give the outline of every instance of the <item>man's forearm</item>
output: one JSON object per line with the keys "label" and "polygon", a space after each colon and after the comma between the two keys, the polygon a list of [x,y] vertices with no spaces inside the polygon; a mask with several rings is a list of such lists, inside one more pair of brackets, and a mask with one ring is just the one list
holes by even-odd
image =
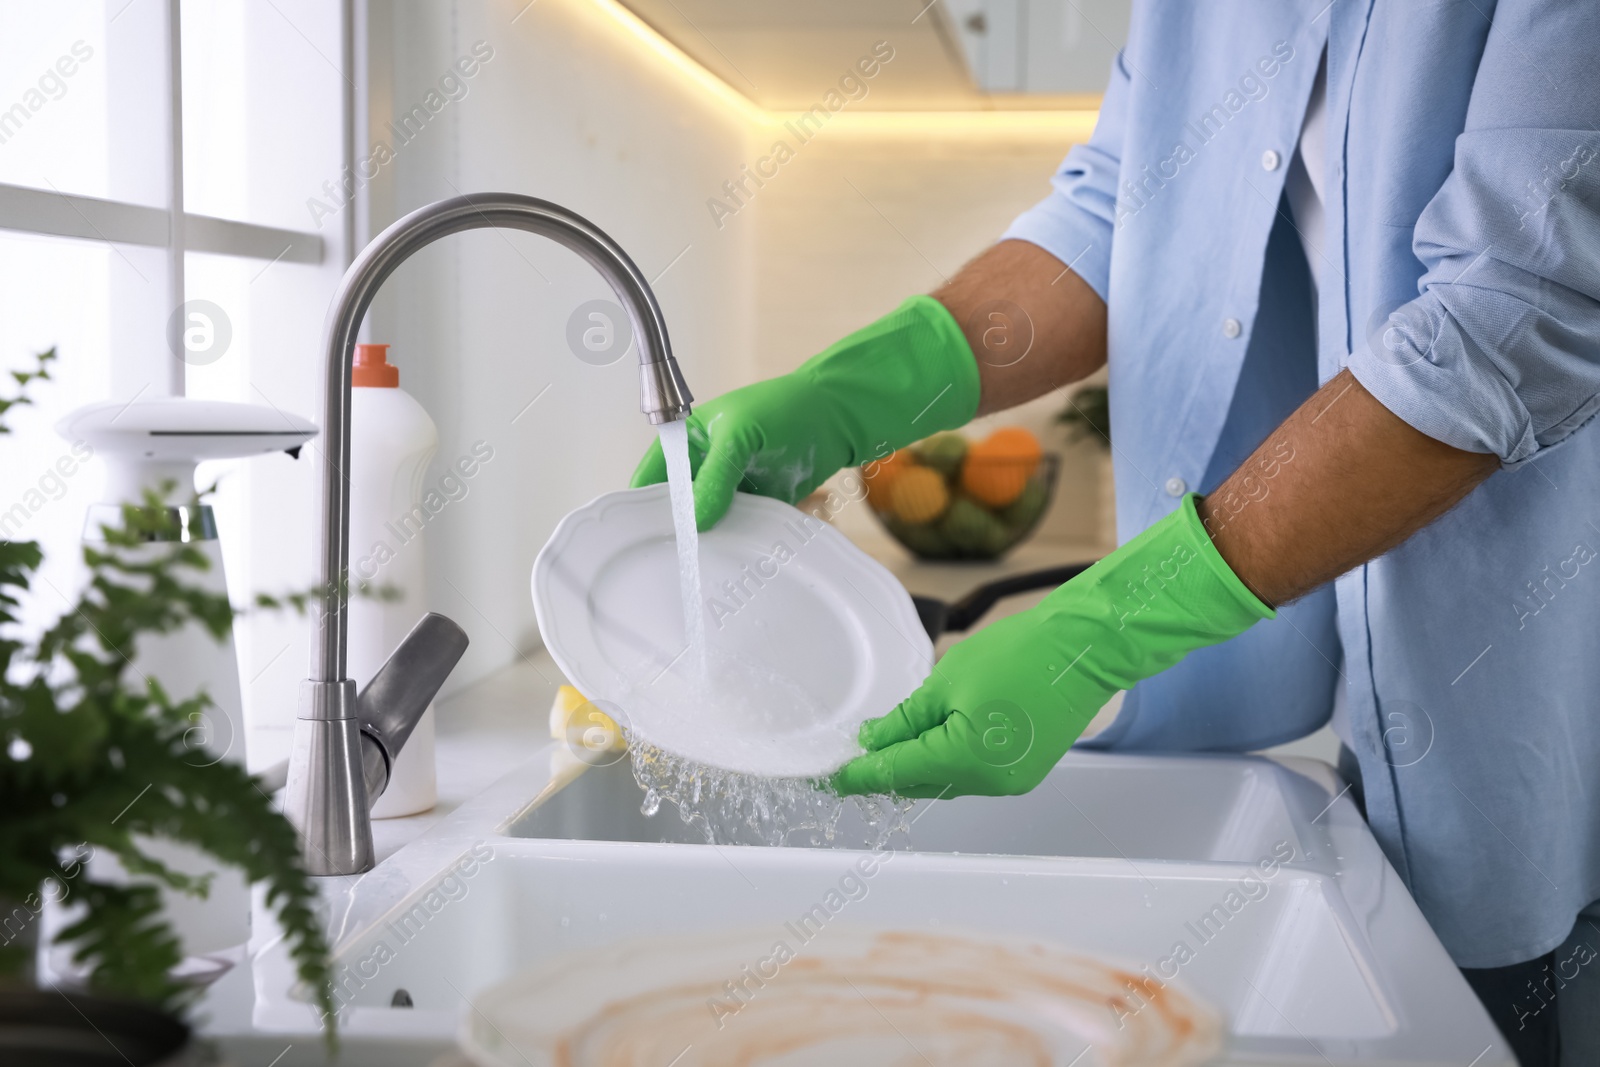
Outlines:
{"label": "man's forearm", "polygon": [[932,294],[952,313],[977,359],[981,386],[980,415],[1012,407],[1092,374],[1106,362],[1106,305],[1088,284],[1053,255],[1033,243],[1010,239],[996,244],[963,267],[951,280]]}
{"label": "man's forearm", "polygon": [[[1392,548],[1450,509],[1499,466],[1495,456],[1461,451],[1420,433],[1390,412],[1345,371],[1334,378],[1285,421],[1223,485],[1199,503],[1199,511],[1219,551],[1243,582],[1269,604],[1287,603]],[[1106,307],[1091,287],[1051,254],[1030,242],[1002,241],[973,260],[933,295],[953,314],[977,358],[981,387],[980,415],[1005,409],[1086,377],[1106,361]]]}
{"label": "man's forearm", "polygon": [[1346,370],[1327,383],[1280,426],[1231,477],[1199,503],[1199,512],[1218,550],[1241,580],[1268,604],[1279,605],[1295,599],[1396,546],[1450,509],[1498,467],[1497,456],[1457,450],[1417,431],[1389,411]]}

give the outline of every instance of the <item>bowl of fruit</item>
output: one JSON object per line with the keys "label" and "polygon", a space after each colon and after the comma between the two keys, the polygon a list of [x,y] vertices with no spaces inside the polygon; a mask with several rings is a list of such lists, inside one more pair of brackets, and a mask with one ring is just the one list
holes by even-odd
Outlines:
{"label": "bowl of fruit", "polygon": [[1002,427],[981,440],[970,441],[960,433],[940,433],[861,467],[871,508],[891,535],[919,559],[988,561],[998,559],[1033,532],[1050,504],[1056,481],[1059,457],[1043,453],[1036,436],[1022,427]]}

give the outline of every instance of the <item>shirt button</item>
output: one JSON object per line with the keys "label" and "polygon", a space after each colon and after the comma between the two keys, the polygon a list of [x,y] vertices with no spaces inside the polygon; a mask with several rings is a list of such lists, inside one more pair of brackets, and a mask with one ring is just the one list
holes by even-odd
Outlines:
{"label": "shirt button", "polygon": [[1242,331],[1241,323],[1236,319],[1232,318],[1227,318],[1224,322],[1222,328],[1223,335],[1230,340],[1239,337]]}
{"label": "shirt button", "polygon": [[1268,171],[1272,171],[1277,169],[1281,162],[1281,157],[1277,151],[1269,149],[1263,152],[1261,159],[1261,163],[1263,168]]}
{"label": "shirt button", "polygon": [[1184,495],[1188,488],[1186,482],[1180,477],[1174,476],[1167,479],[1164,484],[1164,488],[1167,494],[1172,497],[1180,497]]}

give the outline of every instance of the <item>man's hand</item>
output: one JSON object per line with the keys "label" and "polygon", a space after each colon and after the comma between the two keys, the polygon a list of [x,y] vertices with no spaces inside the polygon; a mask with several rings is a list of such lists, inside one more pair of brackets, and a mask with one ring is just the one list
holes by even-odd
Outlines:
{"label": "man's hand", "polygon": [[947,798],[963,795],[1015,795],[1033,789],[1063,755],[1109,696],[1081,667],[1067,642],[1082,636],[1052,622],[1037,608],[999,621],[954,646],[915,693],[886,716],[863,724],[858,738],[868,752],[839,771],[833,784],[840,793],[892,793],[912,798]]}
{"label": "man's hand", "polygon": [[[923,436],[964,424],[974,415],[979,399],[979,372],[962,332],[943,305],[928,296],[907,299],[896,311],[839,342],[789,374],[741,388],[695,408],[688,421],[697,524],[703,531],[722,519],[738,488],[794,503],[841,468],[881,458]],[[666,480],[666,469],[659,442],[651,445],[632,478],[634,487]]]}
{"label": "man's hand", "polygon": [[[792,504],[810,493],[835,471],[852,462],[854,450],[846,435],[840,434],[826,415],[827,401],[807,378],[793,374],[746,385],[693,408],[687,430],[698,529],[707,530],[725,515],[738,488]],[[660,441],[653,442],[634,473],[631,484],[635,487],[666,481],[667,471]]]}
{"label": "man's hand", "polygon": [[1004,795],[1026,792],[1042,780],[1112,694],[1173,665],[1191,651],[1232,637],[1273,613],[1245,588],[1218,556],[1200,522],[1191,495],[1175,512],[1049,595],[1039,606],[993,624],[953,647],[919,689],[889,715],[863,724],[859,739],[868,752],[840,769],[832,784],[841,794],[893,792],[910,797],[949,797],[967,794]]}

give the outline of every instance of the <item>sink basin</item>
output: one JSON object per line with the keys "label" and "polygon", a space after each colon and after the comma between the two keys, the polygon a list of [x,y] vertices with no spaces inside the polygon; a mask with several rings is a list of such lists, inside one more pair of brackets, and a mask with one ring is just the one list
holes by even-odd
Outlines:
{"label": "sink basin", "polygon": [[[1023,796],[1002,798],[973,797],[918,802],[912,812],[911,850],[934,852],[1210,861],[1253,863],[1285,840],[1304,855],[1313,845],[1300,840],[1290,804],[1308,820],[1329,803],[1325,791],[1271,760],[1230,757],[1105,757],[1090,753],[1070,753],[1038,788]],[[653,818],[641,814],[642,793],[625,761],[591,769],[504,827],[507,837],[703,845],[706,838],[699,823],[685,823],[669,802]],[[865,839],[849,807],[839,826],[844,841]]]}
{"label": "sink basin", "polygon": [[[885,853],[821,848],[710,846],[669,807],[646,819],[627,765],[584,770],[554,746],[494,784],[364,876],[327,884],[343,1032],[353,1048],[366,1038],[405,1043],[421,1064],[450,1045],[474,995],[534,965],[635,938],[744,930],[905,930],[1042,941],[1175,982],[1219,1012],[1230,1033],[1220,1063],[1515,1065],[1490,1024],[1326,764],[1243,757],[1165,757],[1072,753],[1040,788],[1021,798],[938,801],[917,806],[910,851]],[[280,943],[253,958],[254,1027],[298,1043],[315,1025]]]}
{"label": "sink basin", "polygon": [[[1265,894],[1217,927],[1205,945],[1184,924],[1208,914],[1248,870],[1177,864],[1140,874],[1117,862],[1098,860],[1051,861],[894,853],[835,915],[819,902],[852,870],[858,854],[815,849],[789,855],[767,849],[718,850],[594,845],[557,852],[521,841],[499,848],[458,900],[427,917],[401,918],[352,941],[343,954],[357,974],[363,960],[379,960],[381,943],[395,951],[373,980],[348,984],[349,1005],[384,1010],[401,988],[414,1000],[416,1016],[437,1013],[446,1027],[458,1018],[462,991],[486,986],[561,953],[670,930],[680,934],[766,926],[777,936],[809,915],[806,930],[822,937],[833,924],[937,929],[1049,940],[1122,963],[1134,971],[1168,957],[1176,941],[1187,939],[1196,958],[1179,969],[1185,984],[1225,1011],[1240,1037],[1261,1050],[1260,1038],[1282,1039],[1281,1051],[1306,1050],[1299,1037],[1380,1037],[1394,1032],[1393,1005],[1367,981],[1348,934],[1354,923],[1328,876],[1285,872],[1268,882]],[[648,877],[650,893],[639,893],[639,878]]]}

